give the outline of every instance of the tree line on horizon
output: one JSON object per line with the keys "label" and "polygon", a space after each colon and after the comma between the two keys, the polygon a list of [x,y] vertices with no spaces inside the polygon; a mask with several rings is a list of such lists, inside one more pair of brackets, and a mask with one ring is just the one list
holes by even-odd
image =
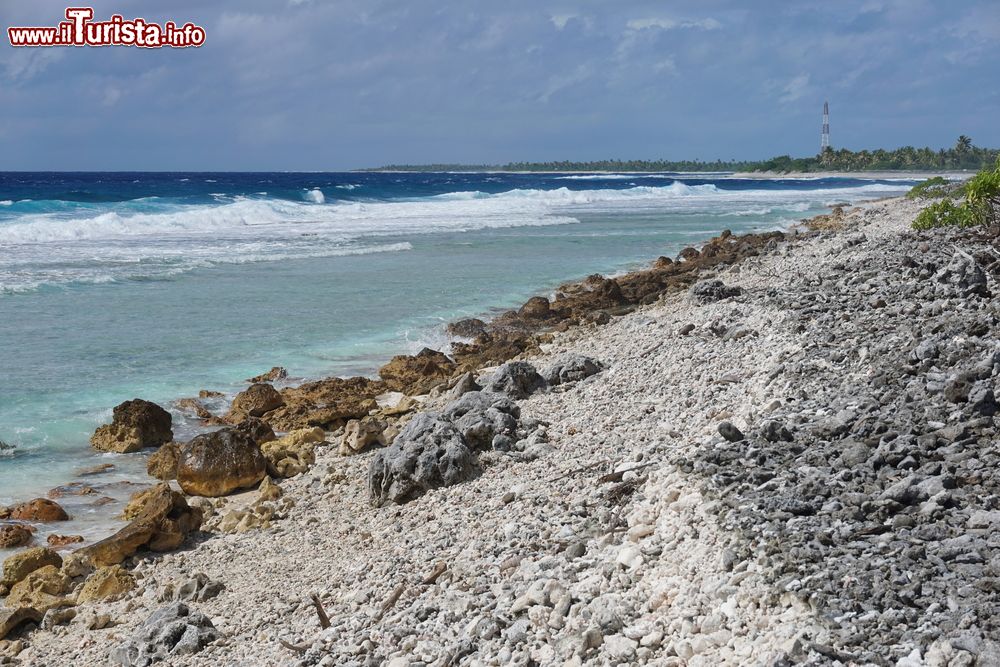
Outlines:
{"label": "tree line on horizon", "polygon": [[420,165],[390,165],[360,171],[537,171],[541,172],[592,171],[626,172],[715,171],[776,172],[861,171],[979,170],[991,166],[1000,156],[1000,150],[977,147],[967,135],[962,135],[953,147],[945,149],[918,148],[907,146],[891,150],[881,149],[856,151],[828,148],[813,157],[796,158],[786,155],[758,161],[749,160],[713,161],[689,160],[620,160],[525,162],[512,162],[501,165],[436,164]]}

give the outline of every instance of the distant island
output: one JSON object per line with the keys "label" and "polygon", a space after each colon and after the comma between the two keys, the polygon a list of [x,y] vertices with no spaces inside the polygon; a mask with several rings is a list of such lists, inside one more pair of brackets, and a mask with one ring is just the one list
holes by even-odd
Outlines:
{"label": "distant island", "polygon": [[882,149],[856,151],[828,148],[814,157],[796,158],[784,155],[761,161],[641,160],[555,161],[547,162],[512,162],[500,165],[468,164],[388,165],[359,171],[437,172],[441,171],[472,172],[490,171],[509,172],[717,172],[788,172],[863,171],[912,171],[979,170],[992,165],[1000,155],[1000,149],[990,149],[975,146],[969,137],[961,135],[953,147],[938,150],[908,146],[890,150]]}

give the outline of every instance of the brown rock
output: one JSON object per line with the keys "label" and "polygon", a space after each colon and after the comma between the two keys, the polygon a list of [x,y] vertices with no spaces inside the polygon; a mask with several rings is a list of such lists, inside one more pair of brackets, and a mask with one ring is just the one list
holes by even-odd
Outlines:
{"label": "brown rock", "polygon": [[258,498],[261,502],[267,502],[277,500],[283,495],[283,491],[280,486],[273,481],[269,476],[265,476],[258,488],[259,495]]}
{"label": "brown rock", "polygon": [[198,436],[180,447],[177,477],[178,482],[186,494],[213,497],[226,495],[238,489],[257,485],[266,473],[266,461],[260,447],[248,435],[232,428],[228,428]]}
{"label": "brown rock", "polygon": [[81,535],[67,535],[49,534],[47,537],[47,543],[51,548],[58,549],[66,547],[72,544],[82,543],[85,538]]}
{"label": "brown rock", "polygon": [[700,255],[700,252],[696,249],[692,247],[686,247],[680,251],[678,256],[681,260],[690,261],[697,259]]}
{"label": "brown rock", "polygon": [[379,370],[379,375],[389,389],[411,395],[424,394],[434,387],[444,383],[457,371],[457,364],[442,353],[425,347],[416,356],[404,355],[396,356]]}
{"label": "brown rock", "polygon": [[91,438],[91,445],[98,450],[121,453],[135,452],[148,447],[157,447],[172,440],[173,436],[171,428],[172,419],[169,413],[156,404],[140,399],[123,402],[114,408],[112,424],[99,426]]}
{"label": "brown rock", "polygon": [[282,390],[285,405],[266,414],[264,418],[273,428],[289,431],[301,428],[318,426],[328,430],[334,430],[342,426],[350,419],[363,417],[378,407],[375,397],[388,391],[384,382],[361,377],[329,378]]}
{"label": "brown rock", "polygon": [[200,419],[212,419],[213,417],[212,413],[197,399],[193,398],[183,398],[175,401],[175,406],[179,409],[192,413]]}
{"label": "brown rock", "polygon": [[540,296],[530,298],[519,310],[518,315],[523,318],[530,319],[542,320],[550,318],[553,314],[550,307],[550,303],[548,299]]}
{"label": "brown rock", "polygon": [[0,638],[1,640],[22,624],[30,622],[40,624],[43,614],[37,610],[29,608],[18,608],[16,609],[4,607],[0,609]]}
{"label": "brown rock", "polygon": [[24,546],[30,543],[32,539],[32,532],[26,527],[22,525],[14,523],[4,523],[0,525],[0,549],[6,549]]}
{"label": "brown rock", "polygon": [[12,506],[5,511],[6,516],[0,517],[13,520],[39,522],[67,521],[70,517],[59,504],[51,500],[43,498],[37,498],[32,500]]}
{"label": "brown rock", "polygon": [[182,544],[189,533],[200,528],[202,517],[201,510],[188,506],[183,494],[171,490],[168,484],[160,483],[146,496],[146,503],[140,514],[130,523],[113,535],[97,543],[81,548],[72,554],[87,560],[96,567],[118,564],[141,548],[159,552],[173,550]]}
{"label": "brown rock", "polygon": [[270,411],[285,405],[282,396],[272,385],[264,383],[255,383],[234,398],[229,414],[225,417],[227,421],[234,424],[238,423],[249,417],[259,417]]}
{"label": "brown rock", "polygon": [[10,556],[3,562],[3,576],[0,580],[0,585],[10,587],[23,579],[32,572],[45,566],[52,565],[58,568],[62,565],[62,559],[54,550],[44,547],[35,547]]}
{"label": "brown rock", "polygon": [[115,465],[110,463],[106,463],[74,470],[74,475],[83,477],[86,476],[91,476],[109,472],[115,469]]}
{"label": "brown rock", "polygon": [[87,602],[118,599],[128,592],[136,588],[136,583],[134,577],[120,565],[115,564],[109,567],[101,567],[88,577],[79,593],[77,600],[81,604]]}
{"label": "brown rock", "polygon": [[49,499],[55,499],[67,496],[80,496],[96,494],[97,492],[93,487],[88,484],[81,482],[72,482],[72,483],[57,487],[51,490],[46,494]]}
{"label": "brown rock", "polygon": [[151,498],[160,492],[158,485],[134,492],[120,515],[121,520],[130,521],[141,515],[149,501],[150,503]]}
{"label": "brown rock", "polygon": [[163,445],[147,459],[147,473],[152,477],[166,481],[176,479],[178,462],[178,453],[179,445],[175,442],[171,442]]}
{"label": "brown rock", "polygon": [[314,450],[317,443],[324,441],[325,433],[323,429],[319,427],[294,430],[279,439],[265,443],[261,446],[261,450],[267,461],[269,469],[276,477],[289,477],[302,473],[315,463],[315,457]]}
{"label": "brown rock", "polygon": [[236,429],[248,435],[259,445],[276,439],[276,436],[271,426],[265,421],[256,417],[248,417],[235,426]]}
{"label": "brown rock", "polygon": [[5,602],[6,606],[13,607],[27,607],[35,609],[43,614],[50,609],[66,606],[73,606],[73,602],[63,596],[72,589],[72,580],[61,571],[57,565],[47,565],[33,571],[11,587],[10,592]]}
{"label": "brown rock", "polygon": [[249,383],[254,383],[271,382],[287,378],[288,374],[285,368],[276,366],[271,368],[270,371],[246,380]]}
{"label": "brown rock", "polygon": [[384,434],[387,424],[383,421],[371,416],[358,420],[352,420],[347,424],[338,450],[340,454],[345,456],[358,453],[373,445],[386,446],[386,440]]}
{"label": "brown rock", "polygon": [[199,390],[199,398],[219,398],[224,396],[224,393],[216,391],[208,390]]}
{"label": "brown rock", "polygon": [[479,319],[473,318],[468,318],[453,322],[448,324],[447,330],[450,335],[465,338],[474,338],[486,332],[486,323]]}

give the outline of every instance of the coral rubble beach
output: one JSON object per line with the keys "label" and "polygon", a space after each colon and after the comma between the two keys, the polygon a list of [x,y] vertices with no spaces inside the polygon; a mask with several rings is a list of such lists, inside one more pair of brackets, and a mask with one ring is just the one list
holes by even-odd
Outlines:
{"label": "coral rubble beach", "polygon": [[[132,522],[115,537],[75,552],[35,548],[8,559],[2,577],[0,664],[349,665],[649,664],[653,665],[866,664],[908,667],[1000,664],[1000,450],[997,445],[998,305],[992,297],[1000,267],[995,237],[964,231],[912,232],[919,203],[895,198],[837,212],[792,233],[720,238],[617,280],[594,276],[488,322],[462,321],[452,327],[463,339],[448,356],[431,351],[390,361],[378,379],[333,379],[278,391],[258,381],[225,414],[205,417],[235,426],[216,441],[162,445],[149,468],[204,496],[187,496],[165,482],[146,491],[125,510]],[[166,443],[168,426],[148,429],[130,411],[159,412],[137,403],[97,440],[129,452],[135,436]],[[238,470],[230,479],[212,449],[222,448]]]}

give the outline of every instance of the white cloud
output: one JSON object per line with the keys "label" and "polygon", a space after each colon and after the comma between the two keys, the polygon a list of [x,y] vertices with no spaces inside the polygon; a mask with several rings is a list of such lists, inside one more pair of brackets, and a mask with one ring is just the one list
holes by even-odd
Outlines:
{"label": "white cloud", "polygon": [[562,30],[567,24],[572,19],[576,18],[576,14],[561,14],[551,16],[550,19],[553,24],[557,29]]}
{"label": "white cloud", "polygon": [[666,30],[679,29],[690,29],[713,30],[721,28],[722,24],[714,18],[709,18],[690,20],[679,20],[659,18],[632,19],[626,25],[628,29],[636,31],[650,29]]}
{"label": "white cloud", "polygon": [[107,107],[113,106],[119,101],[122,96],[122,91],[116,87],[110,87],[106,89],[103,97],[102,104]]}
{"label": "white cloud", "polygon": [[787,83],[782,90],[782,94],[779,100],[782,103],[788,103],[793,102],[803,97],[808,92],[810,81],[810,74],[800,74]]}
{"label": "white cloud", "polygon": [[63,58],[63,48],[29,48],[15,49],[11,48],[0,52],[0,64],[4,69],[8,80],[12,82],[25,82],[33,78],[42,72],[51,64]]}

